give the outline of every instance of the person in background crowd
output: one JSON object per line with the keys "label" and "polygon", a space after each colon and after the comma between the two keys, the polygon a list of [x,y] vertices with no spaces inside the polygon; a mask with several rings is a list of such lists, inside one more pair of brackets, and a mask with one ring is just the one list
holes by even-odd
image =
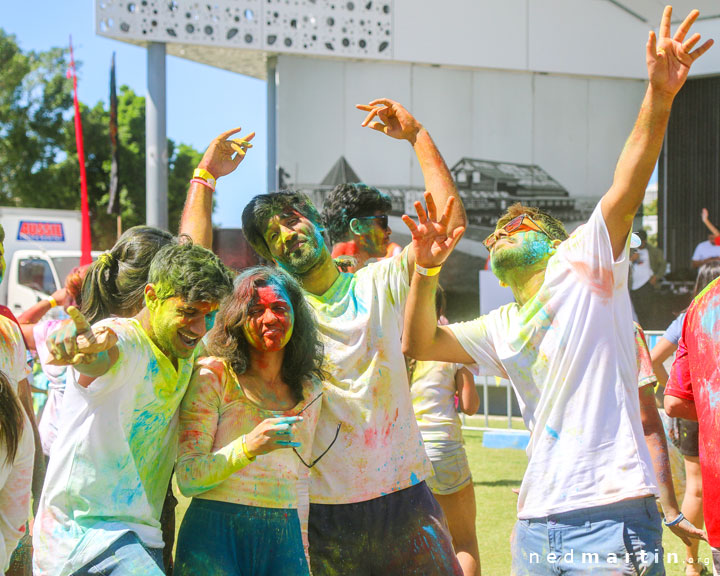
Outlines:
{"label": "person in background crowd", "polygon": [[[681,511],[688,520],[701,529],[704,525],[703,512],[703,498],[702,479],[699,456],[698,422],[677,417],[676,421],[677,445],[683,457],[686,476],[686,484]],[[658,381],[658,390],[661,400],[668,376],[663,363],[674,354],[678,346],[686,313],[684,310],[670,325],[665,332],[657,341],[651,353],[653,369]],[[714,260],[699,267],[693,295],[693,299],[711,282],[720,276],[720,260]],[[687,576],[700,576],[703,567],[698,558],[698,541],[694,539],[686,549],[686,565],[685,572]]]}
{"label": "person in background crowd", "polygon": [[308,571],[298,514],[298,479],[314,464],[311,455],[313,437],[321,407],[323,354],[313,314],[297,282],[281,270],[259,266],[244,271],[236,280],[233,295],[225,299],[219,310],[215,329],[209,335],[208,350],[213,355],[198,362],[180,411],[180,445],[175,474],[182,494],[193,498],[180,527],[175,563],[177,576],[194,576],[202,574],[307,576]]}
{"label": "person in background crowd", "polygon": [[49,299],[40,301],[20,315],[18,319],[25,340],[30,350],[36,352],[42,370],[48,381],[48,397],[40,418],[39,431],[46,462],[57,433],[57,424],[65,387],[66,367],[49,364],[51,356],[46,344],[48,336],[70,319],[63,313],[64,318],[41,320],[50,310],[56,307],[66,308],[71,305],[80,306],[82,282],[89,266],[75,267],[66,278],[64,287],[56,291]]}
{"label": "person in background crowd", "polygon": [[[453,247],[433,244],[424,211],[418,206],[419,225],[406,216],[402,217],[411,231],[418,265],[435,271],[434,275],[414,274],[405,315],[403,351],[416,359],[477,364],[489,374],[509,379],[518,397],[525,422],[532,433],[527,451],[529,460],[518,498],[518,517],[512,541],[512,574],[587,574],[587,567],[573,564],[566,555],[597,554],[596,570],[661,575],[665,573],[662,557],[662,524],[654,497],[660,497],[667,526],[682,538],[704,536],[676,508],[664,434],[651,390],[638,393],[638,366],[628,286],[630,224],[642,201],[659,154],[673,99],[684,83],[692,63],[712,45],[710,40],[692,52],[701,35],[686,36],[700,13],[692,11],[671,36],[671,7],[664,10],[658,40],[651,30],[645,52],[649,83],[636,123],[618,161],[612,185],[586,223],[568,238],[562,223],[540,210],[518,204],[510,206],[486,241],[494,274],[512,289],[516,301],[470,322],[438,326],[434,307],[437,273]],[[551,553],[558,562],[540,562]],[[643,410],[654,422],[646,421]]]}
{"label": "person in background crowd", "polygon": [[703,208],[701,214],[701,219],[710,232],[708,239],[702,242],[697,245],[692,256],[692,268],[698,268],[704,264],[720,259],[720,232],[712,223],[709,219],[709,214],[707,209]]}
{"label": "person in background crowd", "polygon": [[68,379],[58,436],[55,442],[33,535],[35,574],[42,576],[85,575],[114,572],[126,574],[164,574],[160,517],[176,456],[179,406],[190,379],[199,341],[212,326],[219,301],[232,290],[231,274],[215,255],[189,241],[165,245],[153,258],[145,291],[145,307],[134,318],[112,318],[90,326],[81,313],[71,306],[68,310],[76,329],[76,338],[66,338],[62,330],[50,336],[49,348],[58,364],[71,364],[73,377]]}
{"label": "person in background crowd", "polygon": [[[473,376],[467,368],[459,364],[408,359],[408,368],[414,412],[422,435],[424,446],[433,467],[434,474],[427,479],[428,486],[441,506],[446,516],[455,551],[465,576],[479,576],[481,572],[476,526],[476,504],[473,482],[463,442],[461,421],[457,413],[456,406],[467,415],[474,415],[479,408],[480,402]],[[441,323],[448,321],[444,318],[445,304],[445,293],[439,285],[436,297],[436,311]]]}
{"label": "person in background crowd", "polygon": [[720,455],[718,439],[720,435],[720,415],[717,404],[720,393],[720,372],[717,367],[720,356],[720,278],[716,278],[695,298],[686,313],[676,355],[665,390],[664,407],[669,416],[698,421],[699,460],[701,471],[703,491],[703,516],[707,527],[708,541],[712,550],[714,574],[720,574]]}
{"label": "person in background crowd", "polygon": [[639,230],[636,234],[641,243],[638,247],[631,250],[630,263],[630,292],[631,300],[639,322],[643,326],[652,325],[652,317],[656,302],[656,292],[657,282],[665,275],[666,263],[661,250],[647,242],[647,231]]}
{"label": "person in background crowd", "polygon": [[388,222],[388,215],[392,207],[390,198],[376,188],[360,183],[349,183],[336,186],[325,199],[323,207],[323,220],[332,244],[332,258],[348,257],[354,259],[354,264],[349,265],[344,271],[353,272],[363,267],[367,263],[386,257],[390,243],[391,229]]}

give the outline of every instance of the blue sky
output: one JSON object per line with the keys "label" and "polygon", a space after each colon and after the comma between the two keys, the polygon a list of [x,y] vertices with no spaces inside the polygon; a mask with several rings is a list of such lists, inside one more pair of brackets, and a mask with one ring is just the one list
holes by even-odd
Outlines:
{"label": "blue sky", "polygon": [[[177,142],[188,143],[202,152],[216,135],[232,127],[243,126],[243,133],[255,130],[257,135],[245,160],[235,173],[221,180],[218,185],[214,222],[223,227],[241,227],[241,211],[252,196],[266,191],[266,84],[262,81],[167,55],[167,136]],[[116,51],[117,81],[119,86],[125,84],[141,95],[146,95],[146,53],[144,49],[125,43],[98,36],[95,32],[93,0],[21,0],[3,3],[3,16],[0,27],[14,35],[23,50],[45,50],[55,46],[67,46],[71,34],[76,61],[83,62],[79,72],[78,89],[80,100],[92,106],[100,100],[108,103],[109,69],[112,52]]]}

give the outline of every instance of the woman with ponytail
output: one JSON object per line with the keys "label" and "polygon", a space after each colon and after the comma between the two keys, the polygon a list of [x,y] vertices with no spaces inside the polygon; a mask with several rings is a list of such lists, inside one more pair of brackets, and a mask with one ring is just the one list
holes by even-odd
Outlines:
{"label": "woman with ponytail", "polygon": [[28,418],[7,376],[0,371],[0,565],[4,573],[9,567],[11,554],[25,532],[30,510],[31,485],[34,459],[34,445],[32,429]]}

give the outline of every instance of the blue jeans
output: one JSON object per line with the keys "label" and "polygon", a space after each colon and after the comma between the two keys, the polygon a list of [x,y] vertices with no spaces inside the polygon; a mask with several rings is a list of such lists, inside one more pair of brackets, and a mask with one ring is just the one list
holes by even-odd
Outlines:
{"label": "blue jeans", "polygon": [[663,556],[661,519],[653,496],[551,515],[550,517],[516,521],[511,543],[513,576],[598,575],[628,575],[661,576],[665,574]]}
{"label": "blue jeans", "polygon": [[174,572],[174,576],[308,576],[309,572],[303,546],[297,510],[265,508],[194,498],[183,519],[178,536]]}
{"label": "blue jeans", "polygon": [[111,544],[109,548],[95,559],[73,574],[73,576],[160,576],[164,575],[162,549],[146,548],[134,532],[127,532]]}

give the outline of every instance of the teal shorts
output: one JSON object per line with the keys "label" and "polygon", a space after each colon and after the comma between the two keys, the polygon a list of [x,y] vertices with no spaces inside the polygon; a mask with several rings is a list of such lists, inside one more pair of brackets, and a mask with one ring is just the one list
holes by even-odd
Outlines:
{"label": "teal shorts", "polygon": [[473,482],[464,446],[461,442],[453,441],[432,442],[428,440],[425,444],[425,449],[433,467],[434,475],[425,480],[433,494],[440,495],[448,495],[458,492]]}

